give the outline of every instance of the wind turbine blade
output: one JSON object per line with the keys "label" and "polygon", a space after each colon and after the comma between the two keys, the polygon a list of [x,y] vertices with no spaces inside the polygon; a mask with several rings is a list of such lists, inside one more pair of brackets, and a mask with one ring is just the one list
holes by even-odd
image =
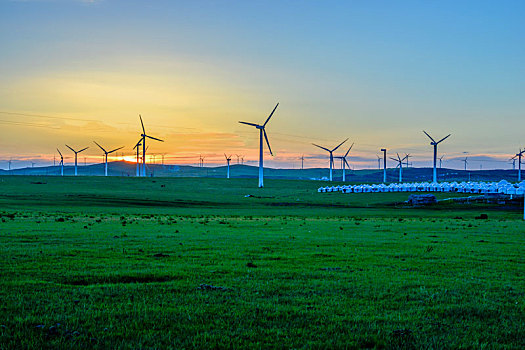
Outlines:
{"label": "wind turbine blade", "polygon": [[347,154],[348,155],[354,144],[353,142],[352,144],[344,156],[346,159]]}
{"label": "wind turbine blade", "polygon": [[440,141],[437,142],[438,144],[446,139],[450,136],[452,135],[450,134],[448,135],[440,140]]}
{"label": "wind turbine blade", "polygon": [[398,153],[396,151],[397,158],[399,159],[397,159],[400,163],[401,161],[401,159]]}
{"label": "wind turbine blade", "polygon": [[145,129],[143,122],[143,121],[140,114],[139,113],[140,122],[141,120],[141,125],[143,130],[143,134],[146,134]]}
{"label": "wind turbine blade", "polygon": [[345,158],[343,158],[344,163],[347,165],[348,169],[350,169],[350,165],[349,164]]}
{"label": "wind turbine blade", "polygon": [[224,152],[225,159],[228,160],[228,158]]}
{"label": "wind turbine blade", "polygon": [[423,132],[433,141],[431,142],[435,142],[435,141],[427,132],[423,130]]}
{"label": "wind turbine blade", "polygon": [[106,153],[106,150],[95,141],[92,141],[102,150],[104,150],[102,151]]}
{"label": "wind turbine blade", "polygon": [[333,152],[337,149],[348,140],[348,138],[346,139],[338,145],[338,146],[331,150]]}
{"label": "wind turbine blade", "polygon": [[75,153],[77,153],[75,150],[66,144],[66,148],[67,147],[72,151]]}
{"label": "wind turbine blade", "polygon": [[329,152],[330,152],[332,151],[328,149],[319,145],[312,143],[312,145],[313,145]]}
{"label": "wind turbine blade", "polygon": [[151,139],[158,140],[156,141],[165,142],[162,140],[154,137],[148,136],[150,135],[145,135],[145,137],[147,137]]}
{"label": "wind turbine blade", "polygon": [[59,149],[57,147],[57,150],[61,157],[63,157],[63,156]]}
{"label": "wind turbine blade", "polygon": [[257,124],[247,122],[239,121],[239,123],[248,125],[258,127],[260,126]]}
{"label": "wind turbine blade", "polygon": [[90,147],[86,147],[82,149],[77,152],[78,153],[82,152]]}
{"label": "wind turbine blade", "polygon": [[268,122],[273,115],[279,104],[280,103],[277,103],[273,110],[263,125],[264,128]]}
{"label": "wind turbine blade", "polygon": [[125,147],[123,146],[118,148],[117,148],[106,153],[108,153],[109,154],[121,149]]}
{"label": "wind turbine blade", "polygon": [[133,148],[134,149],[140,146],[140,145],[142,141],[142,137]]}
{"label": "wind turbine blade", "polygon": [[399,160],[395,158],[391,157],[389,157],[390,159],[395,161],[398,162],[399,162]]}
{"label": "wind turbine blade", "polygon": [[266,131],[264,130],[266,129],[263,129],[263,133],[268,147],[271,155],[273,156],[273,155],[269,142]]}

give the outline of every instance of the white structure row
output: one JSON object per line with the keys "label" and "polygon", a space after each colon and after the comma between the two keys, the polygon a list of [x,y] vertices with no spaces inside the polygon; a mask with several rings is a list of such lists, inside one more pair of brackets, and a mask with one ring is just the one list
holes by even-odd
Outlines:
{"label": "white structure row", "polygon": [[444,182],[438,183],[434,182],[408,183],[392,183],[388,185],[382,184],[373,184],[334,186],[320,187],[317,192],[336,192],[340,191],[344,193],[359,193],[382,192],[452,192],[482,194],[496,194],[498,193],[510,195],[521,195],[525,194],[525,181],[515,184],[503,180],[498,182]]}

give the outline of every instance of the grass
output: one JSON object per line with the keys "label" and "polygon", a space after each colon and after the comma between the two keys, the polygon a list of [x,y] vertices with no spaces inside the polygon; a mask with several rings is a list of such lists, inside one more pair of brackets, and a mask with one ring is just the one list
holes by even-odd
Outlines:
{"label": "grass", "polygon": [[[0,301],[0,348],[8,348],[282,348],[525,348],[525,264],[520,247],[525,244],[522,210],[493,205],[440,205],[417,210],[403,205],[408,193],[361,194],[317,193],[318,182],[269,180],[265,189],[253,188],[257,180],[93,178],[13,177],[0,177],[0,273]],[[481,213],[488,213],[488,220],[474,219]]]}

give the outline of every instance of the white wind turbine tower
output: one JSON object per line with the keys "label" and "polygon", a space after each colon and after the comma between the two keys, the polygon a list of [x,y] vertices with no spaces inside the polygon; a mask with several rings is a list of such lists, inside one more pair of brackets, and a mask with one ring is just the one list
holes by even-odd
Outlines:
{"label": "white wind turbine tower", "polygon": [[331,182],[333,178],[332,174],[333,175],[333,152],[338,149],[338,148],[348,140],[348,138],[346,139],[334,148],[330,150],[330,149],[312,143],[313,145],[326,151],[329,152],[330,158],[330,162],[329,167],[330,171],[329,175],[329,179]]}
{"label": "white wind turbine tower", "polygon": [[259,158],[259,187],[262,188],[263,186],[263,134],[266,141],[269,150],[271,155],[273,156],[266,132],[265,127],[273,115],[279,104],[278,102],[273,110],[262,126],[257,124],[239,121],[240,123],[256,127],[259,131],[260,135],[260,140],[259,145],[260,143]]}
{"label": "white wind turbine tower", "polygon": [[60,161],[59,165],[61,166],[61,176],[64,176],[64,158],[62,154],[58,148],[57,149],[57,150],[60,156]]}
{"label": "white wind turbine tower", "polygon": [[77,157],[78,153],[80,153],[89,148],[90,147],[86,147],[78,151],[76,151],[72,148],[66,144],[66,148],[67,147],[72,151],[74,152],[75,156],[75,168],[74,175],[77,176]]}
{"label": "white wind turbine tower", "polygon": [[345,166],[345,165],[349,167],[348,168],[350,171],[350,167],[346,159],[346,158],[348,155],[354,144],[353,142],[352,144],[347,151],[344,156],[336,157],[336,158],[341,160],[343,173],[342,180],[344,182],[346,181]]}
{"label": "white wind turbine tower", "polygon": [[401,184],[402,180],[402,170],[403,162],[407,157],[406,155],[404,158],[400,158],[399,154],[397,153],[396,152],[397,158],[398,159],[391,157],[389,158],[397,162],[398,162],[397,168],[398,166],[399,168],[399,181]]}
{"label": "white wind turbine tower", "polygon": [[376,155],[378,162],[378,168],[380,171],[381,167],[381,157],[378,155]]}
{"label": "white wind turbine tower", "polygon": [[227,157],[225,153],[224,155],[227,162],[227,179],[231,178],[230,177],[230,166],[231,156],[233,155],[228,156]]}
{"label": "white wind turbine tower", "polygon": [[452,135],[450,134],[440,140],[436,142],[430,135],[423,130],[423,131],[431,140],[430,146],[431,144],[434,148],[433,161],[433,182],[436,183],[437,181],[437,145]]}
{"label": "white wind turbine tower", "polygon": [[441,170],[442,166],[442,162],[445,155],[442,155],[439,159],[439,167]]}
{"label": "white wind turbine tower", "polygon": [[119,150],[123,148],[123,146],[116,149],[110,151],[106,151],[103,147],[98,144],[97,142],[93,141],[104,153],[105,157],[105,176],[108,176],[108,154],[110,154]]}
{"label": "white wind turbine tower", "polygon": [[145,129],[140,113],[139,116],[143,132],[141,135],[141,141],[143,149],[143,157],[142,162],[143,160],[142,176],[145,177],[146,175],[146,149],[147,151],[146,144],[146,138],[148,138],[162,142],[164,142],[163,140],[147,135]]}

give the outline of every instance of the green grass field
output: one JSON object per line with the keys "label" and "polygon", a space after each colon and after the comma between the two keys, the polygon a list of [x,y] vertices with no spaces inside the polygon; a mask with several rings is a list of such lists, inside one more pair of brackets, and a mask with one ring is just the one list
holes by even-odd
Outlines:
{"label": "green grass field", "polygon": [[[0,176],[0,301],[0,348],[370,348],[437,349],[450,348],[525,349],[525,226],[522,208],[483,204],[439,204],[426,208],[406,207],[407,193],[360,194],[316,193],[319,182],[275,180],[265,181],[266,189],[256,189],[256,179],[121,178]],[[489,216],[486,220],[476,219],[482,212]],[[437,193],[438,199],[454,196]]]}

